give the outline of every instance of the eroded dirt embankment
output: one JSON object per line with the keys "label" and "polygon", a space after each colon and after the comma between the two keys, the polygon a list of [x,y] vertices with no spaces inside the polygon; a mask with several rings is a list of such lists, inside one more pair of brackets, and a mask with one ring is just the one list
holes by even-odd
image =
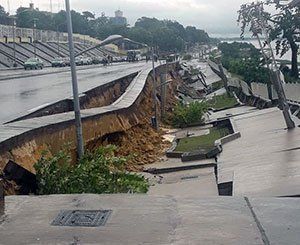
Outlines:
{"label": "eroded dirt embankment", "polygon": [[[121,156],[128,156],[127,166],[127,170],[132,171],[141,171],[144,165],[153,163],[161,159],[161,157],[165,154],[165,150],[170,147],[171,143],[164,140],[163,135],[166,133],[161,130],[157,131],[150,125],[151,118],[154,114],[154,106],[152,92],[153,87],[152,81],[149,81],[146,86],[143,97],[140,103],[141,112],[143,116],[137,124],[124,131],[108,134],[88,144],[88,149],[91,150],[104,145],[112,144],[118,146],[117,154]],[[177,102],[176,95],[177,86],[182,83],[180,76],[175,72],[170,72],[168,75],[167,80],[173,80],[166,86],[165,107],[166,115],[172,112],[173,109]],[[157,109],[160,120],[161,118],[161,90],[157,88]],[[161,82],[159,78],[158,83]]]}
{"label": "eroded dirt embankment", "polygon": [[[130,107],[107,112],[87,117],[82,119],[83,131],[83,136],[85,140],[87,149],[91,149],[99,146],[104,143],[114,143],[120,146],[119,154],[126,155],[137,155],[129,161],[128,169],[133,170],[138,170],[138,165],[152,162],[159,158],[165,145],[160,134],[154,131],[150,126],[151,117],[153,114],[153,98],[152,94],[153,88],[153,83],[152,74],[150,73],[147,78],[143,89],[136,100]],[[28,131],[17,137],[8,140],[1,144],[0,151],[0,170],[3,169],[7,162],[12,160],[31,172],[35,174],[34,165],[40,158],[43,151],[47,150],[54,154],[63,148],[64,144],[69,143],[69,147],[75,152],[76,147],[75,128],[73,121],[67,121]],[[170,111],[176,102],[175,96],[177,86],[181,81],[177,73],[174,64],[169,69],[169,73],[168,78],[173,80],[167,84],[166,103],[166,111]],[[157,71],[158,84],[160,84],[160,75],[165,71],[165,67],[159,67]],[[160,90],[157,88],[157,101],[158,111],[160,115]]]}

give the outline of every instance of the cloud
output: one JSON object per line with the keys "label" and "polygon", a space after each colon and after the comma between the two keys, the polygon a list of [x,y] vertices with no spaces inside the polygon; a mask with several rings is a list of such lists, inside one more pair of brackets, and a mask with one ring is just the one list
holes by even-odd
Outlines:
{"label": "cloud", "polygon": [[[73,8],[78,11],[88,10],[98,15],[105,11],[106,15],[112,16],[115,10],[119,8],[123,11],[130,24],[134,24],[137,19],[142,16],[155,17],[161,19],[167,19],[176,20],[185,25],[193,25],[206,30],[210,33],[237,33],[238,35],[239,29],[236,24],[237,12],[240,5],[248,0],[165,0],[111,0],[107,1],[91,0],[71,0],[72,9]],[[43,10],[50,10],[50,0],[32,0],[35,6]],[[11,10],[15,11],[19,5],[28,6],[31,0],[10,0]],[[53,10],[56,11],[64,7],[64,0],[52,0]],[[4,4],[3,4],[6,8],[8,7]]]}

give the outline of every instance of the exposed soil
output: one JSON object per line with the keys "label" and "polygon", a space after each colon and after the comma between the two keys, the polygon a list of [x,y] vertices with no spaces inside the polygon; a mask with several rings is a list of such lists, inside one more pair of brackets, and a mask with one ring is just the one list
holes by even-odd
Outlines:
{"label": "exposed soil", "polygon": [[162,136],[165,133],[162,131],[155,131],[149,123],[145,123],[134,127],[129,130],[125,132],[113,135],[106,139],[105,144],[113,144],[118,146],[118,150],[117,154],[121,156],[127,156],[128,160],[126,168],[130,171],[140,171],[143,169],[143,165],[147,164],[151,164],[160,160],[165,153],[166,149],[170,147],[171,143],[165,140]]}
{"label": "exposed soil", "polygon": [[[132,171],[140,171],[143,169],[143,165],[151,164],[160,160],[171,145],[171,143],[163,138],[163,135],[167,132],[157,131],[150,125],[150,119],[153,114],[152,83],[149,83],[150,86],[142,100],[141,105],[145,119],[139,124],[130,128],[129,130],[107,135],[90,144],[88,148],[91,150],[103,145],[112,144],[118,146],[118,155],[128,157],[127,170]],[[172,79],[172,82],[167,85],[166,94],[165,113],[165,118],[168,118],[177,102],[176,96],[178,84],[183,83],[176,73],[168,73],[168,79]],[[159,101],[157,104],[159,118],[161,113]],[[159,89],[158,88],[157,97],[160,101],[161,97]]]}

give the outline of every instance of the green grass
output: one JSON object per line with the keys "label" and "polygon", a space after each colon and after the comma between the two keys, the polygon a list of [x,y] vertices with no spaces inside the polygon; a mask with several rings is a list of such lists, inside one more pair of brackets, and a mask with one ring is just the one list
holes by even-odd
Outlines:
{"label": "green grass", "polygon": [[285,75],[285,82],[288,83],[300,83],[300,79],[297,79],[287,75]]}
{"label": "green grass", "polygon": [[218,81],[216,82],[211,85],[212,89],[212,91],[216,91],[222,88],[223,87],[224,87],[223,81]]}
{"label": "green grass", "polygon": [[209,105],[215,109],[220,109],[233,107],[238,103],[235,97],[230,97],[226,94],[222,94],[224,95],[219,95],[215,96],[211,99],[207,101]]}
{"label": "green grass", "polygon": [[175,151],[180,152],[190,152],[195,151],[201,149],[209,149],[213,147],[216,140],[217,140],[224,137],[229,134],[229,130],[226,128],[219,128],[221,129],[215,128],[211,128],[209,134],[200,136],[183,138],[184,139],[180,139],[176,148]]}

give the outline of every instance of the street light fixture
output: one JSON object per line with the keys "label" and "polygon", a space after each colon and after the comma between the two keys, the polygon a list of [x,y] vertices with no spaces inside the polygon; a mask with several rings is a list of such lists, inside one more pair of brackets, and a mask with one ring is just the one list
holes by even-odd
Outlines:
{"label": "street light fixture", "polygon": [[8,17],[12,20],[13,34],[13,67],[17,67],[16,58],[16,52],[15,37],[15,33],[16,21],[16,17],[14,16],[10,16],[12,17]]}
{"label": "street light fixture", "polygon": [[113,42],[116,41],[124,39],[124,37],[120,35],[112,35],[110,36],[104,40],[102,41],[98,44],[94,46],[84,50],[78,53],[76,53],[75,57],[78,56],[79,56],[89,51],[99,47],[104,46]]}

